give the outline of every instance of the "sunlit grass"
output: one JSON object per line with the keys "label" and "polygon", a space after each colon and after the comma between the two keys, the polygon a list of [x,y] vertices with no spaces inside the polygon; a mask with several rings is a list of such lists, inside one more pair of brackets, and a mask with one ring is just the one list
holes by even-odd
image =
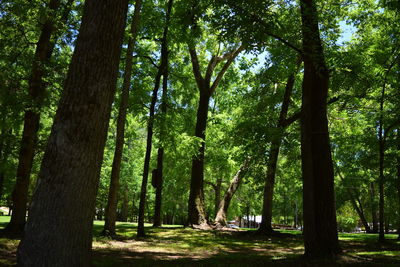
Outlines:
{"label": "sunlit grass", "polygon": [[360,255],[374,255],[391,256],[400,256],[400,251],[369,251],[365,252],[358,252],[353,254]]}
{"label": "sunlit grass", "polygon": [[[227,265],[231,266],[254,265],[276,264],[300,265],[304,263],[302,257],[304,250],[302,235],[301,231],[281,230],[279,231],[289,235],[279,236],[258,236],[255,231],[207,231],[185,228],[180,225],[168,225],[154,229],[151,224],[144,224],[147,236],[143,238],[136,238],[137,223],[117,222],[116,228],[117,234],[116,240],[101,236],[105,221],[94,221],[93,228],[93,266],[165,265]],[[360,266],[373,264],[393,266],[400,265],[400,242],[395,234],[385,235],[387,242],[379,243],[377,234],[344,234],[340,233],[339,238],[344,254],[339,258],[338,263],[346,265],[355,263]],[[0,238],[0,266],[15,264],[15,254],[19,240]],[[10,216],[0,216],[0,229],[8,223]]]}

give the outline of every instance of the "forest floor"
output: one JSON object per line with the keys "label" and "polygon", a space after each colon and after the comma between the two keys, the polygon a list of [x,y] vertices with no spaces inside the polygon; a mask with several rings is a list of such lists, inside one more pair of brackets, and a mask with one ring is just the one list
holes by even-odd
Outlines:
{"label": "forest floor", "polygon": [[[343,252],[338,258],[336,262],[323,261],[307,262],[301,257],[304,252],[302,237],[300,231],[284,231],[287,235],[273,237],[257,236],[254,231],[237,231],[195,230],[178,226],[168,226],[160,228],[151,228],[149,224],[146,229],[147,237],[143,238],[136,238],[136,224],[130,223],[117,223],[118,239],[113,240],[99,236],[104,222],[95,221],[94,225],[93,256],[92,266],[163,266],[167,265],[190,266],[276,266],[284,265],[295,266],[400,266],[400,241],[396,240],[397,236],[392,234],[386,235],[387,241],[383,243],[377,243],[377,234],[338,234]],[[15,255],[19,240],[0,238],[0,266],[11,266],[15,264]],[[10,217],[0,217],[0,229],[4,227]]]}

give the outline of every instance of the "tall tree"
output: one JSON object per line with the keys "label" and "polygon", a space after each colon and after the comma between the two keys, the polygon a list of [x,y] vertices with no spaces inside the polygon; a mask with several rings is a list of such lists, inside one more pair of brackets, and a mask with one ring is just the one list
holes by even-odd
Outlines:
{"label": "tall tree", "polygon": [[311,0],[302,0],[300,3],[301,9],[304,73],[302,89],[301,139],[302,168],[303,178],[303,200],[304,234],[305,256],[310,258],[327,257],[333,257],[341,251],[338,242],[334,189],[334,177],[330,144],[327,117],[327,99],[329,84],[329,71],[326,65],[318,25],[318,15],[315,2]]}
{"label": "tall tree", "polygon": [[169,60],[168,53],[168,31],[173,3],[173,0],[169,0],[166,8],[166,12],[165,25],[162,39],[161,44],[161,55],[165,57],[165,65],[163,75],[162,93],[161,106],[161,114],[162,116],[160,128],[160,141],[161,145],[158,149],[157,154],[157,167],[154,174],[154,181],[153,185],[156,190],[155,206],[154,211],[153,226],[158,227],[162,225],[162,199],[163,177],[163,172],[164,150],[163,143],[165,136],[166,128],[165,122],[165,118],[167,111],[167,102],[168,80],[169,71],[168,60]]}
{"label": "tall tree", "polygon": [[123,34],[128,6],[128,0],[89,0],[85,2],[82,21],[74,52],[65,84],[42,163],[36,190],[34,194],[29,216],[25,229],[25,234],[18,248],[17,258],[19,266],[90,266],[90,252],[92,240],[92,223],[100,170],[111,108],[115,92],[118,66]]}
{"label": "tall tree", "polygon": [[[204,203],[204,194],[203,190],[204,178],[204,166],[205,144],[205,137],[207,122],[209,102],[212,95],[226,72],[235,59],[244,48],[242,45],[233,51],[221,56],[213,55],[208,63],[205,75],[202,76],[200,64],[196,50],[193,44],[188,46],[192,64],[193,72],[200,95],[198,105],[196,119],[195,136],[201,139],[202,141],[197,153],[193,158],[192,165],[190,188],[190,192],[188,204],[188,223],[191,225],[202,225],[207,224]],[[215,75],[216,79],[212,82],[211,80],[214,74],[214,71],[217,65],[224,60],[226,60],[220,71]]]}
{"label": "tall tree", "polygon": [[276,171],[280,147],[282,142],[282,138],[286,127],[295,120],[292,119],[288,124],[287,115],[290,103],[290,100],[294,85],[295,79],[295,75],[297,74],[301,61],[298,62],[296,70],[290,74],[287,80],[281,108],[279,117],[276,128],[278,130],[275,136],[272,137],[272,139],[268,157],[267,166],[267,170],[265,180],[263,200],[263,204],[262,219],[258,232],[265,234],[274,233],[271,225],[272,221],[272,206],[275,182]]}
{"label": "tall tree", "polygon": [[[13,206],[13,210],[10,222],[6,227],[5,231],[11,234],[21,234],[23,230],[26,220],[26,215],[28,199],[28,191],[32,166],[35,153],[35,147],[37,140],[37,134],[39,130],[40,120],[40,111],[42,107],[46,91],[46,84],[44,80],[45,76],[45,67],[50,59],[56,43],[55,33],[57,29],[56,25],[57,21],[58,13],[61,4],[59,0],[51,0],[48,4],[48,12],[44,22],[41,26],[41,30],[39,39],[37,43],[28,84],[28,91],[31,103],[25,108],[24,119],[24,124],[19,154],[16,181],[12,195]],[[61,17],[61,21],[65,23],[68,17],[71,6],[74,1],[69,0]]]}
{"label": "tall tree", "polygon": [[[173,1],[169,1],[167,7],[166,12],[165,25],[162,38],[161,45],[161,53],[160,64],[155,78],[155,82],[150,105],[149,117],[148,121],[147,130],[147,137],[146,150],[144,162],[143,174],[140,197],[138,223],[137,236],[141,237],[145,236],[144,225],[144,221],[146,202],[147,186],[151,155],[153,134],[154,130],[153,128],[154,124],[154,117],[158,91],[160,86],[161,78],[163,75],[163,91],[167,89],[168,57],[168,44],[167,39],[170,16]],[[162,176],[162,156],[160,159],[161,153],[158,157],[157,164],[160,169],[157,168],[155,174],[156,180],[160,174],[160,172]]]}
{"label": "tall tree", "polygon": [[124,75],[122,87],[121,98],[117,120],[116,141],[113,161],[110,182],[107,205],[105,209],[105,223],[103,231],[103,235],[111,236],[115,236],[115,230],[116,214],[118,198],[117,194],[118,192],[120,173],[124,142],[125,130],[125,126],[128,104],[133,62],[133,53],[138,31],[140,18],[140,14],[142,2],[141,0],[135,0],[135,8],[132,20],[130,32],[130,36],[127,49],[125,63]]}

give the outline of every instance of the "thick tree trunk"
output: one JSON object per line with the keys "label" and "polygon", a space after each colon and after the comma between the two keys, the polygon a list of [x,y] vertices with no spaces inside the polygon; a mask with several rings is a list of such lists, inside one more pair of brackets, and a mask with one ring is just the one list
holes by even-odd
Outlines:
{"label": "thick tree trunk", "polygon": [[242,181],[250,166],[250,159],[246,159],[245,161],[240,168],[231,181],[229,186],[226,192],[225,193],[223,198],[219,204],[219,208],[217,214],[216,212],[215,222],[217,226],[223,227],[227,225],[227,214],[230,203],[232,198],[239,187]]}
{"label": "thick tree trunk", "polygon": [[[282,107],[280,113],[277,125],[278,130],[280,131],[277,136],[274,136],[271,143],[267,165],[267,170],[264,189],[263,202],[262,220],[259,227],[258,232],[262,234],[274,233],[271,225],[272,221],[272,213],[273,197],[277,164],[279,153],[280,148],[284,131],[288,124],[285,123],[290,103],[290,99],[294,85],[295,80],[295,76],[298,71],[298,66],[295,71],[289,76],[286,84],[284,96],[282,103]],[[300,66],[301,61],[296,65]]]}
{"label": "thick tree trunk", "polygon": [[51,39],[55,30],[54,19],[60,4],[60,0],[51,0],[48,6],[50,13],[46,20],[43,24],[41,29],[41,33],[37,44],[28,85],[28,92],[33,104],[26,108],[24,116],[24,124],[19,154],[16,181],[12,194],[13,206],[13,212],[10,222],[6,227],[5,231],[11,234],[22,234],[26,219],[26,215],[28,199],[28,190],[30,181],[30,177],[35,151],[35,146],[37,139],[37,133],[39,129],[40,115],[40,110],[45,92],[45,85],[43,79],[45,74],[44,67],[46,63],[50,58],[55,44]]}
{"label": "thick tree trunk", "polygon": [[133,15],[130,33],[131,33],[131,37],[129,38],[125,63],[125,66],[120,105],[117,119],[116,142],[111,174],[108,198],[107,205],[105,211],[105,223],[102,235],[115,236],[115,230],[116,214],[118,198],[118,191],[120,174],[120,170],[123,151],[125,130],[125,126],[127,111],[132,72],[133,60],[133,53],[139,26],[141,6],[142,0],[136,0],[135,5],[135,10]]}
{"label": "thick tree trunk", "polygon": [[92,224],[101,165],[106,138],[112,103],[114,98],[120,52],[128,4],[128,0],[86,0],[84,9],[82,21],[74,52],[67,77],[43,160],[36,190],[34,194],[29,216],[25,229],[25,233],[18,249],[17,256],[18,266],[90,266],[90,252],[92,241]]}
{"label": "thick tree trunk", "polygon": [[222,178],[220,177],[218,178],[217,179],[216,183],[213,187],[214,191],[214,211],[215,215],[217,215],[219,208],[219,206],[221,202],[221,196]]}
{"label": "thick tree trunk", "polygon": [[335,210],[334,177],[329,136],[327,116],[327,98],[329,83],[329,72],[326,66],[319,33],[317,12],[314,0],[302,0],[301,5],[304,71],[302,100],[301,135],[302,168],[303,178],[303,198],[304,232],[305,256],[309,258],[332,258],[341,251],[338,243],[337,226]]}
{"label": "thick tree trunk", "polygon": [[189,199],[188,208],[188,217],[190,225],[202,225],[207,224],[206,215],[204,205],[204,193],[203,189],[204,179],[204,167],[205,145],[205,135],[208,113],[208,108],[210,96],[206,93],[200,92],[200,97],[196,120],[196,125],[195,136],[199,138],[203,141],[197,153],[193,158],[192,163],[191,182]]}
{"label": "thick tree trunk", "polygon": [[[160,141],[162,141],[165,136],[165,122],[167,110],[167,101],[168,79],[169,70],[168,65],[168,28],[169,28],[171,9],[172,11],[173,0],[169,0],[166,11],[166,15],[165,24],[162,42],[161,49],[161,55],[164,59],[165,63],[163,75],[163,88],[162,95],[161,112],[163,117],[160,128]],[[162,225],[162,201],[163,175],[163,167],[164,153],[164,149],[162,146],[158,149],[157,160],[156,187],[155,185],[156,192],[155,205],[153,223],[153,227],[158,227]]]}

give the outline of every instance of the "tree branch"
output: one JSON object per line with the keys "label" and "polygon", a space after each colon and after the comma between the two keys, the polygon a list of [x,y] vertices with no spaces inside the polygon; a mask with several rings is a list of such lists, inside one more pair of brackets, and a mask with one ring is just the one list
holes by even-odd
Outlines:
{"label": "tree branch", "polygon": [[229,57],[227,61],[224,65],[221,70],[218,74],[212,85],[210,89],[210,95],[213,93],[221,80],[223,76],[227,70],[234,60],[239,54],[239,53],[245,49],[244,45],[240,45],[239,48],[232,53],[229,53]]}
{"label": "tree branch", "polygon": [[191,58],[192,65],[193,71],[197,85],[198,85],[199,90],[202,90],[204,82],[204,80],[202,76],[200,67],[196,50],[193,48],[189,47],[189,51]]}

